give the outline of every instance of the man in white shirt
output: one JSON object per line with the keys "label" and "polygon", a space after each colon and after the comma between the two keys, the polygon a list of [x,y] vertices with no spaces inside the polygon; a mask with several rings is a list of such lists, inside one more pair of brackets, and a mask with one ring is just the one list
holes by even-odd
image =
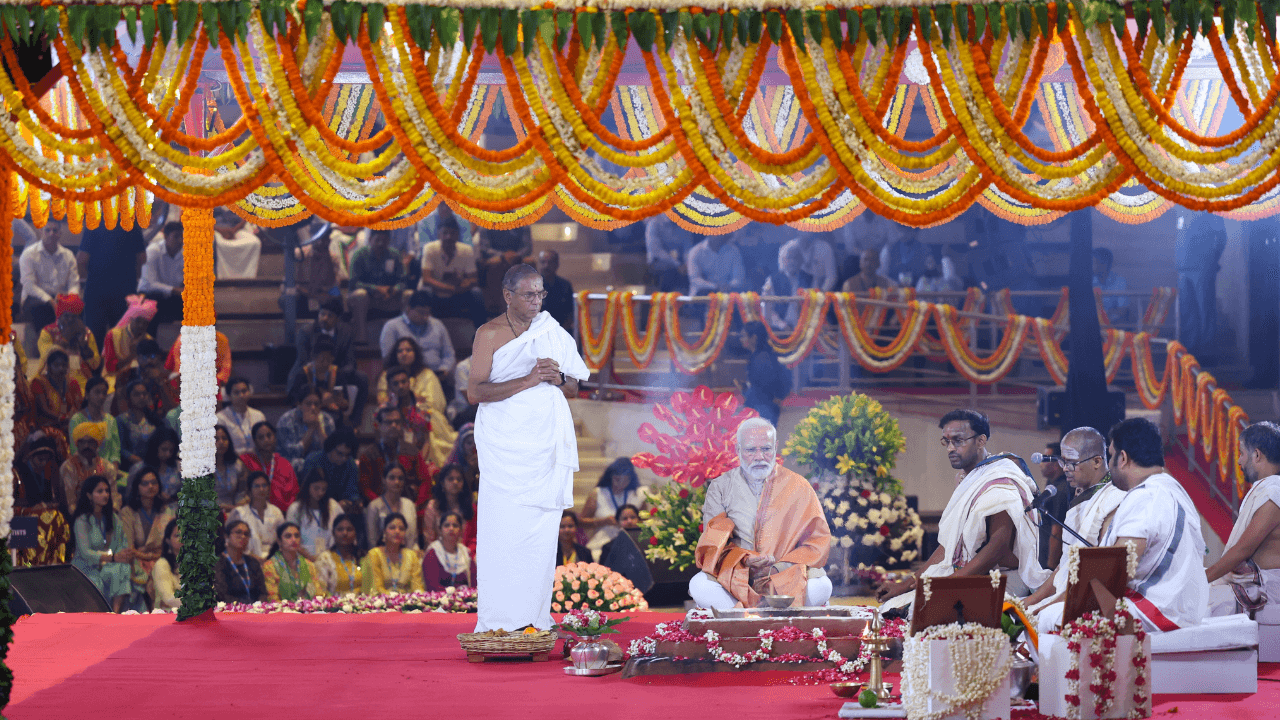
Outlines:
{"label": "man in white shirt", "polygon": [[22,291],[22,312],[37,330],[55,322],[54,298],[60,294],[80,294],[80,277],[74,254],[60,244],[66,228],[65,222],[51,219],[38,232],[39,242],[28,245],[19,257],[20,280]]}
{"label": "man in white shirt", "polygon": [[810,287],[826,292],[834,290],[837,277],[837,269],[834,251],[830,243],[812,233],[807,233],[789,241],[782,246],[780,254],[792,247],[798,248],[799,269],[813,278]]}
{"label": "man in white shirt", "polygon": [[431,311],[437,318],[469,318],[478,327],[484,324],[486,318],[482,299],[477,286],[477,267],[474,247],[459,242],[459,227],[456,219],[451,214],[438,220],[436,227],[437,240],[426,243],[423,250],[419,289],[429,292],[433,299]]}
{"label": "man in white shirt", "polygon": [[[1138,565],[1125,596],[1125,603],[1149,632],[1165,632],[1200,624],[1208,613],[1209,585],[1204,568],[1205,544],[1197,510],[1180,483],[1164,471],[1163,445],[1158,428],[1146,418],[1129,418],[1111,430],[1109,456],[1113,484],[1127,493],[1117,508],[1110,526],[1102,537],[1101,545],[1123,547],[1132,544],[1138,555]],[[1063,604],[1056,603],[1042,609],[1037,619],[1041,632],[1054,632],[1062,620]]]}
{"label": "man in white shirt", "polygon": [[163,242],[150,244],[146,251],[146,261],[142,267],[137,289],[148,298],[156,301],[157,311],[150,323],[148,331],[154,337],[160,322],[179,322],[183,318],[182,291],[184,286],[183,267],[183,225],[179,222],[167,222],[163,229]]}
{"label": "man in white shirt", "polygon": [[687,259],[690,290],[693,295],[706,295],[712,293],[740,292],[746,289],[746,275],[740,251],[728,235],[711,235],[690,250]]}

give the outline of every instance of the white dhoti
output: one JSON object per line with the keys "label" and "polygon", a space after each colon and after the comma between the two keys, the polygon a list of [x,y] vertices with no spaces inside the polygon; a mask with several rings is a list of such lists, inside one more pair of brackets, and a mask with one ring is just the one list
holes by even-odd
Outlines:
{"label": "white dhoti", "polygon": [[[1254,483],[1242,501],[1237,518],[1224,549],[1224,555],[1238,543],[1253,520],[1255,514],[1268,502],[1280,507],[1280,476],[1268,476]],[[1232,583],[1252,581],[1252,574],[1238,575],[1234,573],[1229,573],[1210,584],[1209,613],[1212,617],[1235,614],[1244,611],[1237,608],[1237,601]],[[1262,590],[1269,598],[1268,605],[1280,605],[1280,569],[1261,569]]]}
{"label": "white dhoti", "polygon": [[[731,609],[739,603],[717,580],[703,572],[698,572],[689,581],[689,593],[695,604],[701,608],[711,608],[723,610]],[[807,580],[805,606],[810,607],[818,607],[827,605],[833,590],[830,578],[824,575],[819,577],[811,577]]]}
{"label": "white dhoti", "polygon": [[[477,633],[499,629],[513,631],[528,626],[549,630],[551,625],[550,606],[555,563],[555,549],[562,510],[573,506],[573,473],[579,468],[573,420],[562,390],[544,382],[501,401],[480,403],[475,430],[480,480],[477,529],[478,609]],[[572,339],[545,311],[536,316],[526,332],[495,351],[488,382],[498,383],[529,375],[539,358],[554,358],[565,375],[584,381],[589,375]]]}

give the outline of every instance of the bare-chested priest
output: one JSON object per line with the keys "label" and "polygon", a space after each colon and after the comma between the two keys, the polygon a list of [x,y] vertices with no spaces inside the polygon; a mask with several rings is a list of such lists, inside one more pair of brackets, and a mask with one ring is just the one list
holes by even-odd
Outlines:
{"label": "bare-chested priest", "polygon": [[[986,449],[991,432],[987,416],[974,410],[958,409],[944,415],[939,423],[942,433],[941,444],[957,474],[958,485],[945,509],[939,525],[939,546],[920,575],[929,577],[982,575],[996,568],[1011,570],[1009,592],[1025,596],[1048,581],[1050,573],[1039,564],[1038,551],[1039,532],[1026,511],[1034,499],[1036,487],[1024,462],[1014,454],[992,454]],[[912,599],[917,577],[913,576],[902,581],[885,583],[877,591],[883,610],[905,607]]]}
{"label": "bare-chested priest", "polygon": [[[1065,524],[1077,532],[1092,546],[1097,546],[1108,528],[1125,493],[1112,482],[1104,436],[1093,427],[1082,427],[1071,431],[1064,436],[1060,444],[1061,458],[1059,462],[1075,495],[1070,500],[1069,508],[1064,519]],[[1053,578],[1025,601],[1032,613],[1060,599],[1067,587],[1068,571],[1065,563],[1059,563]],[[1079,539],[1069,533],[1063,533],[1064,547],[1081,544]]]}
{"label": "bare-chested priest", "polygon": [[[1242,502],[1238,516],[1221,558],[1206,570],[1207,578],[1212,584],[1210,591],[1210,614],[1227,615],[1247,610],[1246,604],[1258,608],[1264,593],[1271,604],[1280,604],[1280,426],[1270,422],[1259,422],[1242,431],[1239,444],[1239,464],[1246,478],[1252,485]],[[1237,605],[1238,595],[1244,602]]]}
{"label": "bare-chested priest", "polygon": [[832,584],[823,569],[829,553],[831,533],[817,496],[807,479],[777,464],[777,433],[773,425],[761,418],[750,418],[737,427],[738,467],[710,481],[703,509],[704,529],[696,548],[697,572],[688,584],[691,597],[700,608],[758,607],[762,595],[783,595],[793,597],[792,606],[825,606],[832,592]]}

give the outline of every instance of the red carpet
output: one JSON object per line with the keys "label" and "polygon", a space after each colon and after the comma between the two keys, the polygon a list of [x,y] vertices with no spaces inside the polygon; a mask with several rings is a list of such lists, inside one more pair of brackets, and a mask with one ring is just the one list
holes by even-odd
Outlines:
{"label": "red carpet", "polygon": [[[1207,481],[1190,467],[1186,456],[1177,444],[1171,444],[1165,451],[1165,466],[1170,475],[1179,480],[1206,522],[1224,544],[1230,535],[1234,522],[1232,515],[1222,504],[1212,496]],[[1204,468],[1205,464],[1202,456],[1196,459]]]}
{"label": "red carpet", "polygon": [[[567,677],[561,672],[564,662],[468,664],[453,636],[473,629],[474,615],[222,615],[216,622],[194,625],[175,623],[172,616],[46,615],[20,619],[9,658],[16,677],[12,700],[4,715],[12,720],[95,717],[141,720],[149,718],[302,717],[309,711],[319,717],[576,718],[580,717],[737,718],[834,718],[842,703],[824,686],[790,685],[796,674],[782,672],[727,674],[623,680],[617,675],[595,678]],[[1156,715],[1233,719],[1275,717],[1280,711],[1280,682],[1262,682],[1257,696],[1157,696]],[[678,619],[677,614],[645,613],[624,625],[620,641],[646,634],[655,623]],[[1262,673],[1280,680],[1280,665],[1270,665]]]}

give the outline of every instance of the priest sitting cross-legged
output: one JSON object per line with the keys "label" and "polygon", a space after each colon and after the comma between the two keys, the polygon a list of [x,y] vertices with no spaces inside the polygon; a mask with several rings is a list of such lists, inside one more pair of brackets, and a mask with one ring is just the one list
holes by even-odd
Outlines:
{"label": "priest sitting cross-legged", "polygon": [[[1097,546],[1113,519],[1116,510],[1126,494],[1112,482],[1106,451],[1106,440],[1098,430],[1090,427],[1081,427],[1066,433],[1060,444],[1062,457],[1058,462],[1075,494],[1064,519],[1066,526],[1078,533],[1092,546]],[[1059,563],[1053,577],[1024,602],[1033,613],[1040,608],[1061,600],[1067,586],[1068,572],[1065,563]],[[1080,540],[1070,533],[1063,532],[1064,546],[1081,545]]]}
{"label": "priest sitting cross-legged", "polygon": [[[974,410],[958,409],[945,415],[939,423],[942,433],[941,444],[957,474],[958,485],[944,510],[939,526],[938,546],[919,577],[967,576],[984,575],[997,568],[1017,571],[1007,573],[1009,593],[1025,596],[1048,580],[1050,573],[1039,564],[1039,532],[1026,511],[1033,501],[1036,487],[1024,462],[1014,454],[990,454],[986,448],[991,431],[987,416]],[[878,591],[882,612],[904,607],[913,601],[917,575],[901,581],[883,583]]]}
{"label": "priest sitting cross-legged", "polygon": [[[1113,483],[1126,493],[1099,545],[1123,547],[1132,544],[1139,555],[1136,571],[1130,579],[1125,599],[1128,608],[1149,632],[1165,632],[1200,624],[1207,613],[1209,586],[1202,563],[1206,550],[1198,513],[1189,496],[1176,479],[1164,472],[1163,447],[1159,429],[1146,418],[1131,418],[1116,425],[1111,431],[1109,457]],[[1055,633],[1062,621],[1063,603],[1057,602],[1043,608],[1036,616],[1040,633]]]}
{"label": "priest sitting cross-legged", "polygon": [[696,562],[700,571],[689,582],[689,593],[698,607],[724,609],[740,606],[751,608],[760,605],[762,595],[792,596],[792,607],[826,605],[833,588],[823,569],[829,552],[831,533],[812,485],[803,477],[776,464],[777,430],[765,419],[753,418],[744,421],[737,430],[738,467],[710,481],[703,508],[704,528],[696,549]]}
{"label": "priest sitting cross-legged", "polygon": [[1280,426],[1270,422],[1259,422],[1246,429],[1240,436],[1239,463],[1246,480],[1253,485],[1242,501],[1239,513],[1221,558],[1205,571],[1210,584],[1210,614],[1217,616],[1260,609],[1268,603],[1274,606],[1280,604]]}

